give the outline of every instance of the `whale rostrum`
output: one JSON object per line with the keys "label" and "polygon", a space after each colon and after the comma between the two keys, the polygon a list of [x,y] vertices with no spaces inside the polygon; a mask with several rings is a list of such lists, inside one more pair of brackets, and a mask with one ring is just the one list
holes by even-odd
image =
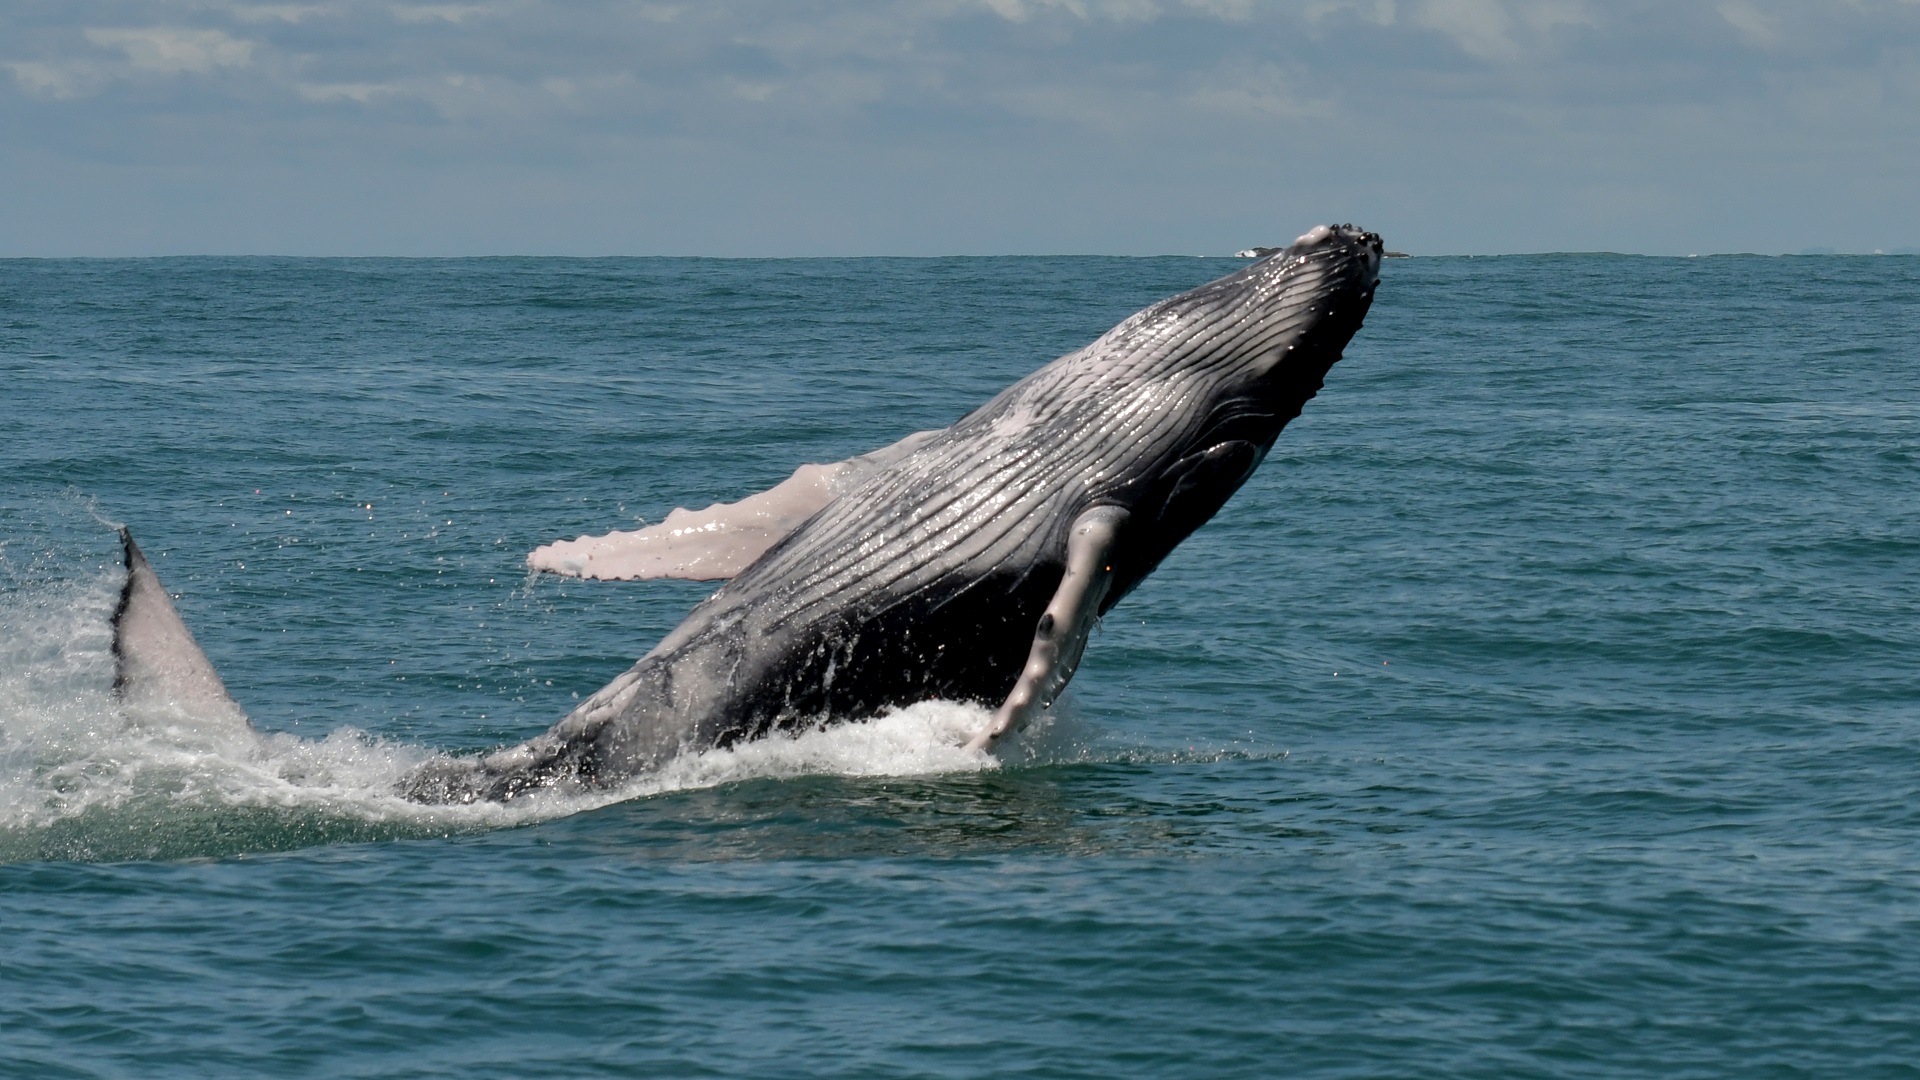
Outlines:
{"label": "whale rostrum", "polygon": [[[932,699],[979,702],[997,709],[971,745],[986,750],[1051,704],[1075,673],[1093,625],[1238,489],[1321,384],[1368,312],[1378,280],[1381,238],[1351,226],[1319,226],[1258,263],[1139,311],[1088,345],[1044,365],[955,422],[841,463],[806,465],[768,492],[698,511],[677,510],[654,527],[549,544],[528,555],[529,566],[548,573],[613,580],[672,577],[726,580],[645,656],[538,737],[482,757],[437,759],[401,781],[401,794],[424,803],[508,800],[539,790],[614,786],[684,754]],[[129,585],[115,629],[122,695],[204,700],[236,709],[128,536]],[[141,614],[165,601],[165,619]]]}

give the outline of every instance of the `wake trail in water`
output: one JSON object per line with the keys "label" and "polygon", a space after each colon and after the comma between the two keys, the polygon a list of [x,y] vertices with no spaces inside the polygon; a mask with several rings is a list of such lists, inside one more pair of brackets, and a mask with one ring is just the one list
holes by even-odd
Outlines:
{"label": "wake trail in water", "polygon": [[124,575],[117,566],[103,566],[81,578],[49,579],[51,567],[10,565],[0,608],[0,863],[45,859],[81,860],[176,859],[287,849],[325,843],[469,834],[556,818],[635,798],[751,780],[825,774],[855,777],[931,775],[996,768],[997,760],[963,745],[990,717],[983,707],[928,701],[880,716],[688,755],[619,788],[587,793],[537,792],[506,804],[420,805],[395,794],[399,780],[440,754],[342,726],[318,741],[284,733],[263,734],[169,708],[128,709],[112,693],[114,665],[109,621]]}

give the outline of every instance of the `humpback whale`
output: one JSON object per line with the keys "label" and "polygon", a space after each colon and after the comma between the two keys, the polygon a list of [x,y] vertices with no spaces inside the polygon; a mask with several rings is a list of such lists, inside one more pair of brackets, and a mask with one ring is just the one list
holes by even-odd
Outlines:
{"label": "humpback whale", "polygon": [[[647,654],[540,736],[488,755],[434,760],[400,782],[401,795],[427,803],[509,800],[541,789],[610,787],[683,754],[931,699],[977,701],[996,710],[970,744],[985,751],[1050,705],[1074,674],[1094,623],[1224,504],[1261,462],[1282,429],[1316,393],[1368,311],[1378,282],[1381,238],[1352,226],[1319,226],[1259,262],[1137,312],[1091,343],[1039,368],[952,424],[839,463],[805,465],[770,491],[701,511],[677,510],[655,527],[548,544],[527,556],[535,571],[610,580],[676,577],[726,581]],[[238,711],[127,534],[128,585],[115,621],[120,693],[195,701],[226,714]]]}

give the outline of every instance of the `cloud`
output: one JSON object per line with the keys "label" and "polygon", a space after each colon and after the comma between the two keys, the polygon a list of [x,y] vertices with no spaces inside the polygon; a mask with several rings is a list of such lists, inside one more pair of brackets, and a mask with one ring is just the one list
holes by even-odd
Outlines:
{"label": "cloud", "polygon": [[1308,23],[1320,23],[1336,16],[1352,12],[1364,20],[1378,26],[1391,26],[1397,21],[1398,8],[1395,0],[1310,0],[1301,8]]}
{"label": "cloud", "polygon": [[[1040,13],[1059,11],[1067,13],[1081,20],[1105,19],[1120,22],[1149,22],[1161,15],[1160,5],[1153,0],[983,0],[986,7],[1010,22],[1024,22]],[[1231,8],[1247,7],[1242,3],[1235,3],[1231,0],[1197,0],[1195,7],[1206,8],[1224,4]]]}
{"label": "cloud", "polygon": [[1541,0],[1512,4],[1499,0],[1423,0],[1411,8],[1409,22],[1440,32],[1453,39],[1462,50],[1478,59],[1494,61],[1511,61],[1538,56],[1547,51],[1547,37],[1562,26],[1596,26],[1597,20],[1583,4],[1567,0]]}
{"label": "cloud", "polygon": [[385,83],[345,83],[323,84],[298,83],[295,87],[297,93],[305,101],[320,103],[350,101],[364,105],[378,98],[403,93],[402,88],[395,84]]}
{"label": "cloud", "polygon": [[[421,188],[453,185],[484,205],[488,170],[532,169],[521,190],[608,174],[656,186],[630,218],[713,221],[725,213],[673,210],[727,197],[740,206],[823,206],[819,221],[861,222],[891,198],[901,228],[947,228],[967,244],[1034,207],[1032,248],[1089,249],[1099,206],[1113,206],[1118,230],[1163,206],[1166,222],[1300,205],[1369,220],[1364,192],[1396,191],[1394,205],[1428,220],[1522,221],[1521,205],[1560,206],[1568,220],[1617,223],[1629,216],[1603,192],[1646,193],[1649,217],[1731,213],[1732,198],[1694,200],[1687,185],[1725,193],[1796,185],[1840,206],[1839,175],[1868,194],[1920,187],[1920,13],[1917,0],[1608,0],[547,0],[68,0],[57,4],[0,5],[0,168],[29,154],[87,169],[164,168],[217,185],[224,173],[297,160],[304,175],[346,183],[362,169],[418,168]],[[969,218],[961,206],[998,206],[999,218]],[[1055,225],[1071,219],[1090,231],[1066,236]]]}
{"label": "cloud", "polygon": [[84,32],[85,38],[94,45],[121,50],[135,71],[163,74],[206,74],[222,68],[245,67],[252,62],[253,43],[231,37],[223,31],[166,27],[127,29],[88,28]]}
{"label": "cloud", "polygon": [[1254,0],[1183,0],[1184,5],[1188,8],[1227,22],[1245,22],[1253,17],[1255,9]]}
{"label": "cloud", "polygon": [[93,95],[116,80],[143,75],[202,75],[225,69],[246,68],[253,62],[254,42],[235,38],[221,30],[172,27],[85,28],[80,36],[93,46],[121,53],[119,62],[106,62],[87,56],[68,56],[55,59],[0,61],[23,90],[33,97],[60,100]]}
{"label": "cloud", "polygon": [[771,82],[752,82],[733,79],[727,81],[734,95],[743,100],[754,102],[768,102],[780,89],[780,84]]}
{"label": "cloud", "polygon": [[1250,69],[1210,74],[1185,99],[1205,109],[1232,114],[1299,119],[1330,116],[1334,111],[1334,104],[1300,85],[1303,81],[1290,75],[1277,65],[1263,64]]}
{"label": "cloud", "polygon": [[1776,21],[1753,4],[1739,0],[1728,0],[1717,5],[1716,9],[1719,15],[1741,35],[1748,43],[1764,47],[1772,45],[1780,38]]}
{"label": "cloud", "polygon": [[390,10],[395,19],[404,23],[419,23],[442,22],[458,25],[471,19],[492,17],[504,14],[504,6],[492,4],[410,4],[393,6]]}
{"label": "cloud", "polygon": [[54,63],[35,61],[14,61],[0,64],[8,69],[19,86],[32,96],[54,100],[72,98],[90,92],[104,79],[97,66],[78,63]]}
{"label": "cloud", "polygon": [[312,18],[340,14],[341,10],[337,5],[321,4],[234,4],[227,9],[234,18],[244,23],[278,22],[292,24],[298,24]]}

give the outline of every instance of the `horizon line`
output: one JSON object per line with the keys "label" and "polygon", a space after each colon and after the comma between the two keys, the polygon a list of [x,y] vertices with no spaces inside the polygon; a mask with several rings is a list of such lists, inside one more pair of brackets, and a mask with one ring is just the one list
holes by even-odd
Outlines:
{"label": "horizon line", "polygon": [[[152,261],[201,259],[322,260],[357,261],[441,261],[531,259],[590,261],[617,259],[662,259],[726,261],[791,261],[865,259],[914,260],[1084,258],[1140,259],[1182,258],[1252,260],[1234,253],[1192,253],[1170,252],[1147,254],[1103,253],[994,253],[790,255],[575,253],[362,254],[200,253],[73,255],[0,254],[0,262],[63,261]],[[1732,251],[1676,254],[1620,251],[1606,249],[1497,252],[1393,252],[1391,257],[1464,259],[1571,256],[1604,256],[1628,258],[1675,259],[1744,257],[1771,258],[1825,257],[1868,258],[1920,255],[1920,246],[1903,246],[1862,252],[1820,248],[1778,252]]]}

